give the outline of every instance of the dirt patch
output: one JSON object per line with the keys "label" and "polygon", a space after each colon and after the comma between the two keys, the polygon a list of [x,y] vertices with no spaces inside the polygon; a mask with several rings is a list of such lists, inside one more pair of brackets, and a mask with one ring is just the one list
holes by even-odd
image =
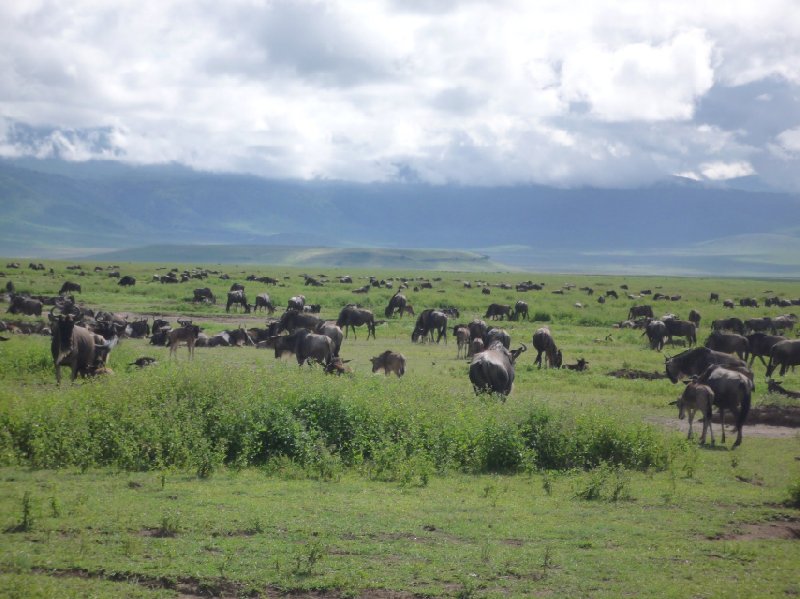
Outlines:
{"label": "dirt patch", "polygon": [[800,524],[796,521],[782,521],[777,522],[746,524],[737,527],[741,532],[722,534],[718,535],[712,538],[712,540],[772,540],[776,539],[793,540],[800,540]]}
{"label": "dirt patch", "polygon": [[666,374],[655,371],[651,372],[640,370],[627,368],[623,368],[608,373],[608,375],[617,378],[622,378],[631,380],[634,379],[657,380],[667,378]]}
{"label": "dirt patch", "polygon": [[[792,438],[800,434],[799,428],[784,426],[775,426],[763,424],[751,424],[749,418],[743,430],[744,443],[747,437],[778,438]],[[688,434],[689,427],[688,420],[680,420],[676,418],[650,417],[646,421]],[[735,430],[731,425],[732,420],[729,414],[726,418],[726,442],[731,443],[735,436]],[[695,420],[693,427],[694,439],[699,441],[699,437],[702,432],[702,422]],[[719,426],[716,426],[714,432],[717,443],[721,442]],[[710,437],[706,440],[710,443]]]}
{"label": "dirt patch", "polygon": [[158,527],[152,527],[148,528],[145,528],[139,531],[138,535],[144,537],[163,538],[173,538],[177,536],[176,532]]}
{"label": "dirt patch", "polygon": [[[764,405],[751,408],[745,426],[752,424],[762,424],[785,427],[800,428],[800,406],[786,406]],[[712,417],[712,422],[719,422],[719,416],[716,412]],[[731,417],[727,416],[726,420]]]}

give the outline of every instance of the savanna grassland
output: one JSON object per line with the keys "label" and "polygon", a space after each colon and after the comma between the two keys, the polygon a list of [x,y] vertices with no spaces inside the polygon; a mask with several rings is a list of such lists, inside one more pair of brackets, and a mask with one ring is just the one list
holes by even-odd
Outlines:
{"label": "savanna grassland", "polygon": [[[120,288],[114,279],[83,262],[84,277],[53,261],[54,273],[4,269],[18,291],[53,296],[66,279],[83,285],[77,300],[97,309],[168,318],[191,316],[208,334],[240,326],[263,326],[266,315],[225,314],[223,297],[232,282],[244,282],[251,304],[256,293],[267,292],[278,307],[300,292],[333,320],[345,303],[357,301],[381,318],[393,290],[374,288],[362,296],[351,293],[368,278],[426,277],[434,288],[403,291],[416,310],[454,305],[462,313],[451,324],[483,316],[489,302],[512,304],[520,298],[530,305],[530,320],[497,323],[530,349],[518,359],[514,389],[507,399],[473,394],[467,360],[457,359],[455,339],[437,344],[411,344],[412,319],[393,317],[377,327],[377,340],[367,340],[363,327],[341,347],[353,374],[335,377],[253,347],[198,348],[192,362],[181,347],[176,361],[146,340],[123,339],[110,356],[111,375],[56,386],[47,336],[8,335],[0,351],[0,595],[15,597],[170,597],[219,596],[408,597],[415,596],[506,597],[538,596],[779,597],[800,595],[800,436],[786,427],[745,426],[743,445],[732,451],[733,432],[715,446],[702,447],[679,429],[674,401],[683,387],[662,379],[618,379],[608,373],[623,368],[663,373],[664,354],[650,350],[639,331],[615,328],[635,302],[652,304],[657,315],[673,312],[685,318],[693,307],[703,315],[697,341],[706,340],[712,319],[733,315],[744,318],[793,312],[793,308],[725,308],[707,301],[712,290],[724,298],[800,297],[797,281],[486,273],[313,270],[330,278],[324,287],[305,286],[299,269],[202,265],[231,276],[171,285],[152,282],[152,274],[199,265],[121,264],[121,274],[138,278],[135,288]],[[548,325],[568,364],[586,358],[587,372],[537,369],[531,334]],[[405,354],[408,368],[402,379],[371,373],[369,359],[387,348]],[[766,393],[765,367],[756,361],[754,405],[796,409],[798,401]],[[678,302],[626,299],[622,285],[682,297]],[[216,305],[192,305],[192,288],[209,286],[219,299]],[[546,283],[542,291],[517,292],[494,285],[529,280]],[[463,280],[491,282],[491,296],[463,286]],[[279,287],[244,280],[247,274],[279,278]],[[800,391],[800,373],[783,376],[783,387]],[[129,365],[141,355],[158,359],[144,370]],[[595,299],[612,288],[621,295],[601,306]],[[339,284],[338,275],[353,275],[353,284]],[[552,293],[566,283],[576,284],[562,295]]]}

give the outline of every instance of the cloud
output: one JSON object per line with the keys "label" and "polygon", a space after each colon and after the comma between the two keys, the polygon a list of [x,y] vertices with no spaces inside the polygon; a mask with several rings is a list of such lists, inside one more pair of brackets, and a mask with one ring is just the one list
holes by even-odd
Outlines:
{"label": "cloud", "polygon": [[782,148],[789,152],[800,153],[800,127],[789,129],[782,132],[777,136],[777,140]]}
{"label": "cloud", "polygon": [[710,180],[719,181],[752,175],[756,173],[750,162],[742,161],[728,163],[717,161],[715,162],[704,163],[700,165],[700,170],[704,177]]}

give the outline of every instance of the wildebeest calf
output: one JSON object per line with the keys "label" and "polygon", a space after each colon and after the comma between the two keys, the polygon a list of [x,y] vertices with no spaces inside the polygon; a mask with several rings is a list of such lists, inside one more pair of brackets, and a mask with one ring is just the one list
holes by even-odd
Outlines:
{"label": "wildebeest calf", "polygon": [[694,382],[688,382],[681,396],[677,401],[672,403],[677,404],[679,411],[679,419],[683,419],[688,411],[689,429],[687,439],[691,439],[693,431],[692,428],[694,415],[696,410],[700,410],[703,415],[703,429],[700,440],[700,444],[705,444],[707,430],[711,432],[711,440],[712,446],[715,442],[711,425],[711,419],[713,404],[715,396],[714,391],[707,385]]}

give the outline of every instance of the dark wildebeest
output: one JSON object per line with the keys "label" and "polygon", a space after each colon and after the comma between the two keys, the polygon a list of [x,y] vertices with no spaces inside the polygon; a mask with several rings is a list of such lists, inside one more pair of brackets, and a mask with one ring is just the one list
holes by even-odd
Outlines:
{"label": "dark wildebeest", "polygon": [[711,327],[713,331],[729,330],[741,335],[745,335],[745,326],[742,320],[736,317],[732,317],[730,318],[713,320]]}
{"label": "dark wildebeest", "polygon": [[303,312],[310,313],[319,314],[321,311],[321,304],[308,304],[303,307]]}
{"label": "dark wildebeest", "polygon": [[370,358],[372,365],[372,373],[383,371],[387,377],[390,373],[394,372],[398,378],[404,375],[405,371],[406,361],[405,357],[401,354],[390,350],[387,350],[378,356]]}
{"label": "dark wildebeest", "polygon": [[486,295],[490,295],[491,293],[491,291],[489,287],[484,287],[481,289],[481,293]]}
{"label": "dark wildebeest", "polygon": [[243,308],[245,313],[250,313],[250,308],[246,296],[243,290],[237,290],[235,291],[230,291],[227,295],[226,312],[229,312],[232,305],[239,305]]}
{"label": "dark wildebeest", "polygon": [[274,343],[276,360],[286,353],[294,353],[299,366],[316,361],[324,365],[329,364],[334,355],[334,342],[326,335],[311,333],[308,329],[299,328],[287,336],[273,337],[269,340]]}
{"label": "dark wildebeest", "polygon": [[743,298],[739,300],[739,305],[742,307],[755,307],[755,308],[759,307],[759,305],[758,301],[754,298]]}
{"label": "dark wildebeest", "polygon": [[747,338],[741,335],[735,334],[723,333],[715,330],[707,339],[704,346],[713,350],[737,355],[740,359],[745,360],[749,350],[749,343]]}
{"label": "dark wildebeest", "polygon": [[244,291],[246,287],[242,284],[238,283],[233,283],[230,288],[229,291],[233,292],[236,291]]}
{"label": "dark wildebeest", "polygon": [[700,440],[700,444],[705,444],[707,430],[710,431],[712,445],[715,443],[711,423],[713,404],[715,396],[714,392],[709,386],[692,382],[688,382],[680,398],[676,401],[670,403],[678,406],[679,412],[679,419],[683,419],[688,411],[689,429],[687,439],[691,439],[693,431],[692,428],[695,411],[699,410],[703,416],[703,428]]}
{"label": "dark wildebeest", "polygon": [[145,318],[128,323],[125,329],[125,333],[128,337],[135,338],[143,338],[150,335],[150,327],[147,318]]}
{"label": "dark wildebeest", "polygon": [[792,391],[786,389],[782,387],[782,381],[776,381],[771,378],[767,380],[768,386],[768,392],[773,393],[781,394],[794,399],[800,399],[800,392]]}
{"label": "dark wildebeest", "polygon": [[527,320],[529,316],[529,308],[527,303],[523,301],[519,300],[515,304],[513,315],[513,320],[519,320],[520,316]]}
{"label": "dark wildebeest", "polygon": [[118,282],[118,286],[135,286],[136,283],[136,279],[131,276],[127,275],[125,276],[120,278]]}
{"label": "dark wildebeest", "polygon": [[358,307],[352,304],[349,304],[342,309],[336,322],[338,326],[343,328],[346,338],[348,335],[348,329],[351,327],[354,333],[354,338],[356,338],[356,326],[367,325],[368,332],[367,339],[371,336],[375,339],[375,325],[374,314],[370,310]]}
{"label": "dark wildebeest", "polygon": [[488,326],[483,320],[475,319],[467,325],[469,329],[470,333],[470,339],[471,341],[477,338],[483,340],[488,330]]}
{"label": "dark wildebeest", "polygon": [[643,333],[643,335],[647,335],[651,349],[659,351],[663,349],[665,339],[667,335],[667,326],[662,320],[650,320],[647,324]]}
{"label": "dark wildebeest", "polygon": [[74,293],[72,292],[82,293],[80,284],[74,283],[69,281],[65,281],[61,287],[58,293],[60,295],[64,295],[68,293]]}
{"label": "dark wildebeest", "polygon": [[204,288],[198,288],[193,290],[193,302],[196,303],[206,302],[214,304],[217,302],[210,288],[206,287]]}
{"label": "dark wildebeest", "polygon": [[769,362],[767,367],[766,376],[770,377],[776,368],[780,365],[780,376],[784,376],[788,368],[800,364],[800,339],[782,341],[777,343],[771,348]]}
{"label": "dark wildebeest", "polygon": [[629,321],[639,317],[647,317],[652,318],[654,317],[652,307],[649,305],[643,305],[639,306],[632,306],[629,311],[628,317]]}
{"label": "dark wildebeest", "polygon": [[773,334],[778,334],[778,331],[793,330],[795,324],[796,318],[791,315],[781,315],[777,317],[771,319],[771,327]]}
{"label": "dark wildebeest", "polygon": [[323,321],[315,328],[315,333],[328,336],[333,342],[334,346],[333,356],[338,358],[343,338],[343,334],[342,330],[335,322],[329,321]]}
{"label": "dark wildebeest", "polygon": [[499,317],[502,321],[504,317],[511,318],[512,311],[512,307],[509,305],[504,305],[493,303],[488,306],[484,319],[485,318],[490,318],[495,320]]}
{"label": "dark wildebeest", "polygon": [[733,300],[731,299],[727,299],[723,301],[723,307],[726,308],[733,309],[735,308],[735,304]]}
{"label": "dark wildebeest", "polygon": [[301,312],[293,309],[284,311],[279,320],[270,324],[269,329],[271,335],[276,335],[285,330],[291,333],[297,329],[305,328],[311,331],[315,330],[323,321],[318,317],[312,314]]}
{"label": "dark wildebeest", "polygon": [[[722,431],[722,442],[725,443],[725,410],[731,411],[734,415],[737,438],[732,447],[740,445],[742,441],[742,427],[745,422],[751,406],[751,397],[754,386],[752,379],[741,371],[737,369],[731,369],[722,365],[710,365],[694,382],[709,386],[714,394],[714,404],[719,408]],[[745,366],[744,371],[752,374]]]}
{"label": "dark wildebeest", "polygon": [[418,317],[412,332],[412,342],[429,339],[432,343],[434,340],[434,332],[437,332],[436,343],[439,343],[443,336],[446,344],[447,342],[447,326],[448,318],[446,314],[440,310],[432,309],[427,309],[422,311]]}
{"label": "dark wildebeest", "polygon": [[475,338],[470,341],[468,357],[477,354],[485,350],[485,345],[482,338]]}
{"label": "dark wildebeest", "polygon": [[506,349],[510,349],[511,338],[506,329],[490,327],[484,337],[484,343],[485,347],[490,347],[495,342],[500,342]]}
{"label": "dark wildebeest", "polygon": [[605,292],[605,296],[608,297],[613,297],[614,299],[618,299],[618,293],[614,290],[608,290]]}
{"label": "dark wildebeest", "polygon": [[534,347],[537,351],[537,356],[534,362],[540,369],[542,366],[542,354],[545,353],[545,366],[549,368],[560,368],[562,363],[562,352],[558,350],[555,343],[550,330],[548,327],[540,327],[533,335],[532,342]]}
{"label": "dark wildebeest", "polygon": [[255,301],[254,311],[263,310],[267,310],[268,314],[274,314],[275,308],[268,293],[261,293],[256,296]]}
{"label": "dark wildebeest", "polygon": [[54,365],[57,384],[61,381],[60,366],[69,366],[71,370],[71,381],[76,380],[78,373],[85,377],[95,366],[105,366],[109,351],[116,345],[117,337],[107,341],[100,336],[76,325],[72,314],[54,316],[52,310],[49,316],[52,326],[51,352]]}
{"label": "dark wildebeest", "polygon": [[10,304],[7,313],[15,314],[19,314],[19,313],[30,316],[41,316],[43,304],[42,301],[19,295],[12,295],[10,299]]}
{"label": "dark wildebeest", "polygon": [[680,378],[702,375],[710,365],[721,365],[736,369],[742,369],[749,372],[746,363],[742,360],[730,354],[716,351],[703,347],[697,347],[683,352],[673,357],[665,357],[665,365],[666,373],[672,383],[677,383]]}
{"label": "dark wildebeest", "polygon": [[527,348],[523,343],[517,350],[509,351],[500,342],[496,342],[487,349],[473,356],[469,369],[469,377],[476,394],[485,393],[497,393],[506,396],[511,392],[515,375],[515,361]]}
{"label": "dark wildebeest", "polygon": [[581,372],[585,371],[588,367],[588,361],[583,358],[579,358],[576,364],[567,364],[563,367],[569,370]]}
{"label": "dark wildebeest", "polygon": [[334,356],[329,363],[325,364],[324,372],[327,374],[334,374],[339,375],[352,373],[352,369],[345,365],[352,360],[342,360],[339,356]]}
{"label": "dark wildebeest", "polygon": [[453,335],[457,341],[457,358],[468,357],[469,353],[469,348],[470,336],[469,329],[466,325],[461,324],[454,326]]}
{"label": "dark wildebeest", "polygon": [[194,354],[194,347],[200,332],[200,327],[196,325],[188,325],[172,330],[167,334],[170,357],[175,356],[177,361],[177,350],[180,344],[186,344],[190,359],[192,359]]}
{"label": "dark wildebeest", "polygon": [[713,303],[719,301],[719,294],[717,293],[711,292],[709,297],[709,301]]}
{"label": "dark wildebeest", "polygon": [[302,311],[306,303],[306,299],[304,295],[298,295],[290,298],[287,303],[287,310],[295,310]]}
{"label": "dark wildebeest", "polygon": [[758,357],[764,366],[768,366],[764,358],[769,358],[772,348],[776,343],[787,340],[787,337],[776,335],[769,335],[765,333],[755,333],[747,336],[749,360],[747,354],[744,359],[748,360],[751,369],[756,357]]}
{"label": "dark wildebeest", "polygon": [[756,318],[748,319],[744,322],[746,329],[750,332],[766,332],[772,329],[772,321],[770,317],[763,317],[761,318]]}
{"label": "dark wildebeest", "polygon": [[695,309],[691,309],[689,314],[688,319],[691,322],[695,324],[696,328],[699,328],[701,319],[701,316],[699,312],[698,313]]}
{"label": "dark wildebeest", "polygon": [[392,316],[395,312],[399,312],[401,319],[402,317],[408,302],[406,297],[398,291],[391,297],[387,306],[385,309],[385,316],[388,318]]}
{"label": "dark wildebeest", "polygon": [[7,293],[12,294],[15,292],[15,287],[13,282],[9,280],[6,284],[5,288],[7,292]]}
{"label": "dark wildebeest", "polygon": [[353,282],[351,276],[343,276],[339,277],[339,282],[344,284],[345,283],[351,283]]}

